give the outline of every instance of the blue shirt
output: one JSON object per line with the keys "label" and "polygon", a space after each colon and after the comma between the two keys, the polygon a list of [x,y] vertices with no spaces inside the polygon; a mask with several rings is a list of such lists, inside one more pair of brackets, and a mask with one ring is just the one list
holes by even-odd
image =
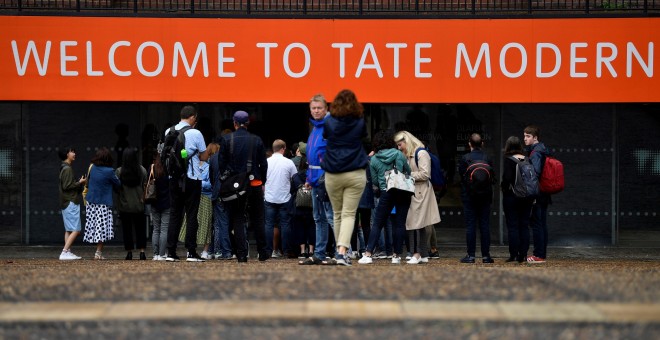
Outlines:
{"label": "blue shirt", "polygon": [[[200,163],[199,154],[206,151],[206,145],[203,136],[199,130],[192,128],[184,132],[185,138],[185,146],[190,162],[187,171],[187,177],[196,180],[202,180],[202,173],[200,167],[195,165]],[[185,127],[190,126],[186,121],[181,121],[175,126],[175,130],[180,130]],[[165,132],[165,136],[169,132],[169,128]]]}

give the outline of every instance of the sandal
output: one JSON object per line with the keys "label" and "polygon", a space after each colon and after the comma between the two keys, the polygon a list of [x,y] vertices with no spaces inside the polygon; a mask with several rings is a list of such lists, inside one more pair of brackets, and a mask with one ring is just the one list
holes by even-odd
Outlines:
{"label": "sandal", "polygon": [[326,260],[324,260],[320,263],[323,265],[337,265],[337,260],[334,258],[326,258]]}
{"label": "sandal", "polygon": [[312,257],[305,258],[305,259],[298,262],[299,265],[317,265],[322,264],[323,261],[314,256],[310,256]]}

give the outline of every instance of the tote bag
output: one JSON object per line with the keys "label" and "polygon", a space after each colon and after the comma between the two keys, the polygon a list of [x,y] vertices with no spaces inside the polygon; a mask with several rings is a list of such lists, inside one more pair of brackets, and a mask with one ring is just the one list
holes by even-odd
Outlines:
{"label": "tote bag", "polygon": [[392,190],[396,190],[411,194],[414,194],[415,188],[414,183],[414,179],[409,175],[405,174],[397,169],[395,164],[393,169],[389,170],[385,172],[386,185],[387,192],[390,192]]}

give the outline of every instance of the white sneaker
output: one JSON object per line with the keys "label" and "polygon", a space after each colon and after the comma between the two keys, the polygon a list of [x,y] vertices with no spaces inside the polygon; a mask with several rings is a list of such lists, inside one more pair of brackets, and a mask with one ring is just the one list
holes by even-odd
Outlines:
{"label": "white sneaker", "polygon": [[73,256],[70,252],[64,252],[64,251],[60,254],[59,259],[60,260],[64,260],[62,261],[71,260],[77,260],[77,258]]}
{"label": "white sneaker", "polygon": [[68,253],[73,256],[75,260],[79,260],[83,258],[79,256],[77,256],[77,255],[73,253],[69,250],[69,252]]}
{"label": "white sneaker", "polygon": [[373,263],[373,260],[371,256],[364,255],[361,259],[358,260],[359,265],[360,264],[369,264]]}
{"label": "white sneaker", "polygon": [[420,263],[427,263],[429,262],[429,258],[427,257],[423,257],[421,258],[420,259]]}
{"label": "white sneaker", "polygon": [[401,258],[398,256],[392,256],[392,264],[400,264]]}
{"label": "white sneaker", "polygon": [[152,259],[154,261],[159,261],[160,259],[160,255],[154,255]]}
{"label": "white sneaker", "polygon": [[421,262],[421,258],[418,258],[414,256],[412,256],[410,260],[407,261],[408,264],[413,264],[415,265],[420,263]]}
{"label": "white sneaker", "polygon": [[157,260],[155,261],[166,261],[167,257],[168,256],[159,256]]}
{"label": "white sneaker", "polygon": [[211,258],[208,252],[207,251],[203,251],[200,257],[203,259],[210,260]]}
{"label": "white sneaker", "polygon": [[282,257],[282,253],[278,250],[274,250],[272,253],[271,257],[274,258],[278,258]]}

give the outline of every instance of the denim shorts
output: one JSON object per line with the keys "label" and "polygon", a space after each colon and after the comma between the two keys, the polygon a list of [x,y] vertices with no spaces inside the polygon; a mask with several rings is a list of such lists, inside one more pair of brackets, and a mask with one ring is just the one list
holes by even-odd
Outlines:
{"label": "denim shorts", "polygon": [[81,231],[80,205],[74,204],[73,202],[69,202],[69,206],[61,211],[62,213],[65,230],[69,232],[77,231]]}

